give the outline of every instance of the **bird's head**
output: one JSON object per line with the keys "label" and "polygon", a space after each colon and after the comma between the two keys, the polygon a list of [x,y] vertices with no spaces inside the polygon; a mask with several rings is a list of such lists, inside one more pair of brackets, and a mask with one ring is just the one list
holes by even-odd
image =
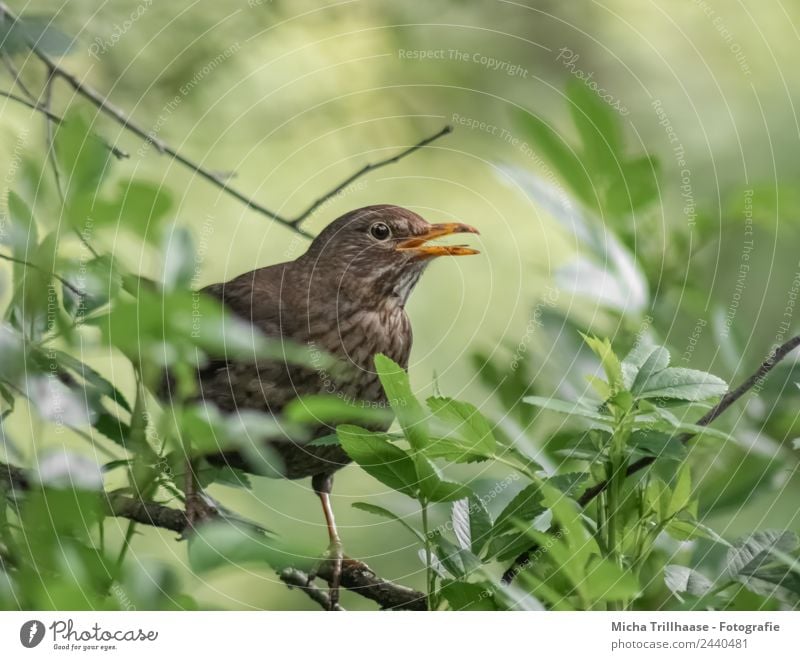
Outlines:
{"label": "bird's head", "polygon": [[459,233],[479,233],[474,227],[460,223],[431,224],[417,214],[405,208],[389,205],[377,205],[358,209],[341,216],[325,228],[314,240],[303,258],[313,268],[315,281],[323,279],[339,292],[353,295],[363,300],[373,296],[377,299],[395,296],[404,303],[425,268],[434,258],[442,256],[461,256],[478,254],[478,250],[462,245],[431,244],[434,239]]}

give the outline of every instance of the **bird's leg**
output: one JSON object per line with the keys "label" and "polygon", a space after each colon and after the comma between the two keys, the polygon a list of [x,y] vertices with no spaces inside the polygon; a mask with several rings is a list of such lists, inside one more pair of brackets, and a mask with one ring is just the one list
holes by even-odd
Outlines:
{"label": "bird's leg", "polygon": [[[343,548],[341,540],[338,534],[330,498],[333,482],[333,475],[324,473],[315,475],[312,479],[312,487],[320,499],[326,521],[329,538],[329,545],[326,560],[333,562],[329,581],[330,593],[330,610],[334,610],[338,604],[340,582],[342,570],[343,554]],[[316,578],[313,570],[309,577],[309,582]]]}
{"label": "bird's leg", "polygon": [[197,524],[208,520],[212,518],[217,514],[217,510],[206,502],[197,482],[193,461],[187,458],[186,463],[185,485],[184,489],[185,499],[185,511],[187,522],[187,531],[192,530]]}

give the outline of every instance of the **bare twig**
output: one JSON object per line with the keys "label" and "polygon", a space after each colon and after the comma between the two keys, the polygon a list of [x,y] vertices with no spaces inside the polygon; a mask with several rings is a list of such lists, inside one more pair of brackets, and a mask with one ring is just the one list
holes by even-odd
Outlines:
{"label": "bare twig", "polygon": [[370,172],[398,161],[444,136],[452,132],[452,126],[446,124],[441,130],[393,156],[373,163],[369,163],[349,176],[333,189],[323,195],[313,202],[310,206],[297,216],[290,221],[294,225],[298,225],[310,216],[313,212],[327,201],[337,195],[349,185],[358,179]]}
{"label": "bare twig", "polygon": [[120,494],[110,493],[107,499],[110,515],[126,519],[142,524],[169,530],[182,534],[187,526],[187,519],[184,511],[152,502],[146,502]]}
{"label": "bare twig", "polygon": [[51,276],[60,282],[77,296],[83,296],[84,292],[74,286],[67,280],[61,276],[55,273],[42,268],[31,262],[0,253],[0,260],[4,260],[13,263],[26,266],[43,274]]}
{"label": "bare twig", "polygon": [[[71,86],[75,92],[87,99],[102,112],[113,119],[125,129],[152,145],[161,153],[167,154],[181,164],[251,209],[279,223],[308,238],[314,237],[300,226],[311,213],[328,199],[339,193],[344,187],[373,170],[395,162],[449,133],[452,129],[448,126],[396,155],[374,164],[368,164],[352,175],[336,188],[322,196],[298,216],[290,219],[266,207],[228,183],[223,175],[204,167],[176,150],[160,139],[151,131],[146,130],[133,121],[131,117],[96,90],[59,65],[34,42],[28,39],[28,45],[33,53],[48,69],[53,75],[61,78]],[[0,16],[5,15],[12,24],[18,19],[8,8],[5,2],[0,2]]]}
{"label": "bare twig", "polygon": [[[383,579],[378,576],[365,564],[357,560],[345,557],[342,565],[341,586],[379,604],[383,609],[423,611],[427,609],[427,599],[423,593]],[[331,572],[333,568],[332,562],[323,562],[317,569],[317,576],[329,582],[332,577]]]}
{"label": "bare twig", "polygon": [[28,99],[35,102],[35,97],[22,79],[20,72],[15,65],[11,56],[4,50],[2,54],[3,63],[11,75],[14,80],[14,82]]}
{"label": "bare twig", "polygon": [[[49,162],[52,169],[57,191],[63,205],[65,198],[57,157],[54,140],[53,125],[49,118],[46,118],[46,134],[47,156]],[[51,108],[54,77],[54,72],[50,69],[44,86],[42,106],[49,112]]]}
{"label": "bare twig", "polygon": [[[48,110],[41,105],[27,100],[19,96],[4,90],[0,90],[0,96],[10,99],[42,114],[55,124],[60,125],[64,121],[62,117]],[[117,159],[121,160],[129,158],[129,153],[109,143],[105,140],[101,138],[102,142]]]}
{"label": "bare twig", "polygon": [[[291,588],[298,588],[308,595],[312,600],[321,606],[323,610],[330,611],[330,599],[327,593],[322,590],[311,582],[307,574],[295,568],[287,568],[279,572],[279,577],[285,584]],[[334,608],[335,611],[345,611],[337,602]]]}
{"label": "bare twig", "polygon": [[[424,594],[404,586],[379,578],[365,563],[345,557],[342,568],[341,586],[377,603],[382,609],[397,609],[420,610],[426,609]],[[134,522],[175,532],[182,536],[187,529],[188,521],[184,511],[157,503],[143,501],[118,492],[106,493],[107,515],[126,519]],[[24,470],[18,467],[0,462],[0,482],[20,491],[28,490],[33,487]],[[299,582],[301,575],[306,585],[309,577],[300,570],[286,569],[292,572],[282,571],[280,575],[282,580],[291,586],[301,587]],[[318,570],[318,577],[327,580],[331,579],[329,562],[323,562]],[[320,597],[328,598],[324,591],[312,586],[313,595],[304,589],[314,600],[324,606],[324,601]]]}
{"label": "bare twig", "polygon": [[[761,364],[756,371],[752,374],[736,388],[726,393],[719,402],[696,422],[696,426],[708,426],[744,395],[756,386],[760,387],[768,373],[791,352],[800,345],[800,334],[775,348]],[[504,582],[509,583],[523,570],[527,567],[531,556],[537,549],[538,545],[534,545],[518,556],[504,573],[502,578]],[[608,481],[602,481],[586,490],[578,500],[579,504],[584,507],[588,506],[593,500],[607,489]],[[646,468],[655,462],[656,456],[646,456],[631,464],[627,469],[626,476],[630,476]],[[677,437],[677,441],[684,445],[688,443],[696,434],[692,433],[684,433]]]}

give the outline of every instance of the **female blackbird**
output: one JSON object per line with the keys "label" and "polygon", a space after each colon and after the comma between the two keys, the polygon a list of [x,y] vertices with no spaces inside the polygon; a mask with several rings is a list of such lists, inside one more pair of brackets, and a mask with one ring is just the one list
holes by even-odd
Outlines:
{"label": "female blackbird", "polygon": [[[383,353],[407,370],[412,341],[411,325],[404,308],[409,295],[428,263],[436,256],[477,254],[476,250],[463,246],[430,245],[429,240],[456,233],[478,233],[473,227],[458,223],[431,224],[412,211],[392,205],[377,205],[350,211],[326,227],[313,241],[306,253],[297,259],[248,272],[225,283],[212,285],[203,290],[221,300],[229,310],[270,337],[305,345],[335,358],[336,368],[301,366],[280,359],[255,364],[230,361],[209,363],[199,374],[201,397],[226,411],[256,409],[278,415],[289,402],[301,396],[333,393],[347,401],[388,409],[388,403],[374,367],[374,355]],[[342,549],[330,503],[332,474],[350,461],[338,444],[307,445],[308,440],[330,434],[332,429],[321,422],[300,440],[285,438],[268,442],[281,461],[280,474],[291,480],[311,476],[313,488],[321,500],[330,538],[329,553],[334,563],[330,597],[335,604],[341,567]],[[252,472],[253,466],[241,452],[225,452],[211,458]],[[375,430],[387,430],[388,422]]]}

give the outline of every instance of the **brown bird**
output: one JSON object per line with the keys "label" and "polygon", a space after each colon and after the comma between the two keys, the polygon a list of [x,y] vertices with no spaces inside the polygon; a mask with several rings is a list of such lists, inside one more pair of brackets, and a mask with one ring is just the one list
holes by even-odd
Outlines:
{"label": "brown bird", "polygon": [[[433,257],[477,254],[476,250],[464,246],[428,244],[430,240],[457,233],[479,233],[473,227],[458,223],[431,224],[410,210],[390,205],[377,205],[350,211],[327,226],[313,241],[306,253],[297,259],[248,272],[225,283],[212,285],[203,290],[221,300],[227,308],[269,337],[282,338],[317,349],[335,358],[339,369],[319,369],[275,360],[265,363],[213,362],[199,373],[201,397],[226,411],[254,409],[278,415],[290,401],[302,396],[334,393],[349,402],[361,402],[389,408],[374,366],[374,355],[383,353],[407,370],[412,343],[411,325],[405,309],[407,298]],[[334,472],[351,461],[339,445],[308,446],[308,440],[330,434],[333,429],[321,423],[301,440],[271,440],[270,447],[282,460],[281,475],[292,480],[312,476],[312,487],[321,500],[330,540],[328,555],[332,561],[331,602],[337,602],[342,558],[342,544],[336,528],[330,498]],[[225,452],[211,459],[247,470],[252,468],[241,452]],[[374,430],[387,430],[389,422]]]}

